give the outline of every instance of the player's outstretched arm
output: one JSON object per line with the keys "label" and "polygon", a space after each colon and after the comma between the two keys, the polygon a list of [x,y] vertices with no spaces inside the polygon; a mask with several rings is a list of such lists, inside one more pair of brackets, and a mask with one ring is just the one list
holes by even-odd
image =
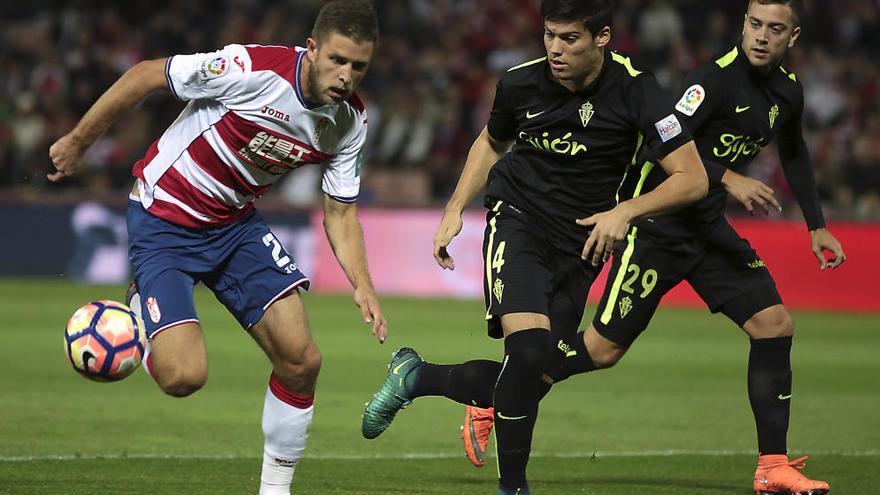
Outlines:
{"label": "player's outstretched arm", "polygon": [[384,343],[387,333],[387,323],[383,314],[369,273],[364,243],[363,231],[358,218],[355,204],[339,202],[325,194],[323,203],[324,217],[324,228],[334,254],[354,289],[354,301],[360,309],[365,322],[372,325],[372,332],[380,343]]}
{"label": "player's outstretched arm", "polygon": [[[810,240],[811,250],[818,261],[820,269],[835,268],[847,259],[840,242],[825,228],[825,222],[809,151],[803,138],[801,117],[790,121],[780,130],[778,148],[780,161],[787,181],[795,196],[804,216],[805,221],[810,231]],[[828,260],[825,254],[826,250],[834,256]]]}
{"label": "player's outstretched arm", "polygon": [[62,137],[49,148],[49,155],[57,171],[46,176],[50,181],[56,182],[67,176],[75,174],[78,170],[84,153],[110,126],[120,115],[133,107],[149,94],[157,90],[168,88],[165,73],[166,58],[139,62],[119,78],[94,104],[71,132]]}
{"label": "player's outstretched arm", "polygon": [[590,260],[594,266],[598,266],[600,262],[608,259],[615,243],[624,239],[631,221],[641,217],[652,216],[676,210],[703,198],[708,192],[707,174],[693,141],[689,141],[670,153],[659,162],[668,175],[667,179],[650,192],[641,196],[620,203],[612,210],[596,214],[590,217],[576,220],[579,225],[593,227],[584,247],[581,258]]}
{"label": "player's outstretched arm", "polygon": [[446,249],[454,237],[458,235],[462,227],[461,215],[465,206],[471,202],[486,185],[489,170],[508,150],[511,143],[498,141],[491,136],[485,127],[473,144],[468,154],[464,168],[455,190],[446,206],[443,218],[433,239],[434,249],[434,257],[439,266],[445,269],[454,270],[454,260]]}

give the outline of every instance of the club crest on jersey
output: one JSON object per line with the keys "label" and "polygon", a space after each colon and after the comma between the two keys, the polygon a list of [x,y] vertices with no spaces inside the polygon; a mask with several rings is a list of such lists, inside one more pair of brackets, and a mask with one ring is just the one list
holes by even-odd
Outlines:
{"label": "club crest on jersey", "polygon": [[591,119],[595,113],[592,103],[588,101],[580,107],[579,113],[583,127],[586,127]]}
{"label": "club crest on jersey", "polygon": [[769,112],[769,119],[771,130],[774,126],[776,120],[779,114],[779,109],[778,105],[774,104],[771,108]]}
{"label": "club crest on jersey", "polygon": [[500,304],[502,301],[503,292],[504,288],[504,285],[501,279],[496,279],[493,285],[493,293],[495,297]]}
{"label": "club crest on jersey", "polygon": [[203,61],[200,65],[198,70],[199,78],[203,81],[205,81],[219,77],[227,73],[228,65],[226,58],[222,56],[217,56],[212,59]]}
{"label": "club crest on jersey", "polygon": [[621,319],[625,318],[629,313],[633,307],[632,300],[628,295],[619,301],[619,305],[620,315]]}
{"label": "club crest on jersey", "polygon": [[151,296],[146,301],[146,305],[150,318],[153,323],[158,323],[161,319],[161,312],[156,298]]}
{"label": "club crest on jersey", "polygon": [[316,124],[313,139],[314,144],[317,146],[319,142],[322,135],[326,129],[329,123],[329,119],[322,117]]}
{"label": "club crest on jersey", "polygon": [[693,116],[696,111],[706,98],[706,91],[701,85],[695,84],[687,89],[676,105],[675,108],[683,114],[689,116]]}

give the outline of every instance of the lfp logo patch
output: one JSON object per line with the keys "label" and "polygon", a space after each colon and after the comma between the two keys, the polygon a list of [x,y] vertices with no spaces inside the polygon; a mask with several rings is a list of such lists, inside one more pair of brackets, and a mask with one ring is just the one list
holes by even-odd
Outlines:
{"label": "lfp logo patch", "polygon": [[226,73],[228,68],[228,63],[225,57],[221,56],[217,56],[211,59],[203,61],[200,65],[199,70],[199,76],[203,81],[219,77]]}
{"label": "lfp logo patch", "polygon": [[215,75],[221,75],[226,69],[227,63],[225,57],[217,57],[209,62],[208,67],[209,72]]}
{"label": "lfp logo patch", "polygon": [[688,116],[693,116],[696,111],[706,98],[706,91],[701,85],[697,84],[687,89],[677,104],[675,108],[682,113]]}

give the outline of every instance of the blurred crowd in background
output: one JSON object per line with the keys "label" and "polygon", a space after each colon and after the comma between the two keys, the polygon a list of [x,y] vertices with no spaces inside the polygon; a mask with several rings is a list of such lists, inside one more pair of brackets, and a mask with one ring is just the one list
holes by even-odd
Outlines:
{"label": "blurred crowd in background", "polygon": [[[46,149],[71,128],[95,100],[128,68],[140,60],[176,54],[212,51],[230,43],[303,45],[322,0],[81,0],[12,2],[0,0],[0,191],[28,196],[84,191],[94,194],[128,190],[131,167],[183,108],[170,94],[155,94],[114,126],[87,154],[83,176],[60,185],[46,183],[45,175],[51,168]],[[486,123],[498,76],[509,67],[543,54],[539,0],[375,0],[381,23],[381,45],[360,91],[370,115],[369,157],[362,188],[362,204],[391,206],[435,206],[443,203],[453,189],[471,143]],[[802,38],[785,63],[804,85],[806,102],[805,131],[827,217],[840,220],[880,220],[880,0],[807,0]],[[746,0],[621,0],[613,27],[613,47],[633,56],[636,65],[653,70],[672,98],[677,97],[682,78],[697,65],[726,52],[739,40]],[[270,194],[293,206],[308,206],[319,200],[319,170],[303,168],[294,173]],[[798,219],[800,213],[779,169],[775,151],[770,146],[750,169],[750,175],[770,183],[786,206],[784,214]]]}

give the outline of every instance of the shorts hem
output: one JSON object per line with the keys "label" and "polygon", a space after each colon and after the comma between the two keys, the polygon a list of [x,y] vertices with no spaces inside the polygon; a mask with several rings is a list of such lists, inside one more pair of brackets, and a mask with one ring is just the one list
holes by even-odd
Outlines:
{"label": "shorts hem", "polygon": [[159,328],[147,336],[150,341],[158,334],[176,326],[182,325],[188,323],[199,323],[199,319],[188,318],[190,319],[185,319],[176,321],[165,325]]}
{"label": "shorts hem", "polygon": [[245,330],[249,330],[261,320],[270,306],[287,295],[287,294],[303,285],[305,285],[304,289],[307,290],[310,283],[310,280],[306,277],[298,280],[280,291],[267,302],[261,309],[258,316],[254,320],[244,324],[240,318],[239,322]]}
{"label": "shorts hem", "polygon": [[[764,284],[754,289],[742,292],[710,307],[712,313],[722,313],[741,327],[752,317],[759,312],[774,306],[784,304],[775,284]],[[761,294],[763,289],[771,289],[772,293]]]}
{"label": "shorts hem", "polygon": [[[278,300],[282,298],[294,289],[304,284],[310,284],[310,280],[307,278],[302,278],[287,287],[278,293],[267,302],[262,308],[264,312],[273,304]],[[308,285],[306,285],[305,289],[308,290]]]}
{"label": "shorts hem", "polygon": [[608,340],[620,346],[627,347],[631,346],[643,332],[640,332],[633,336],[626,335],[624,336],[613,334],[608,327],[603,324],[597,325],[594,321],[593,326],[597,333]]}

